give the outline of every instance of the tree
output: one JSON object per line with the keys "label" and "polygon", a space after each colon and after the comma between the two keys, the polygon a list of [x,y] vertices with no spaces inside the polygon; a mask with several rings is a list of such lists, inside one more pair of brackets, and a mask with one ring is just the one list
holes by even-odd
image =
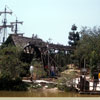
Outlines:
{"label": "tree", "polygon": [[100,62],[99,58],[100,60],[100,44],[99,46],[100,42],[100,27],[96,28],[98,27],[94,27],[93,29],[85,27],[83,27],[80,33],[81,33],[81,37],[79,42],[76,48],[75,52],[75,56],[77,59],[81,59],[80,60],[81,65],[85,58],[86,62],[88,68],[89,67],[91,70],[91,71],[95,68],[97,68],[99,62]]}
{"label": "tree", "polygon": [[27,65],[26,64],[20,61],[19,56],[20,56],[20,52],[17,48],[12,46],[10,46],[0,49],[0,67],[1,75],[7,75],[11,77],[13,79],[20,76],[20,74],[24,71],[23,67]]}
{"label": "tree", "polygon": [[[69,40],[69,43],[68,41],[69,45],[70,46],[72,46],[70,47],[76,48],[77,45],[80,38],[79,33],[78,31],[77,33],[77,26],[74,24],[73,24],[71,29],[72,31],[73,32],[69,32],[69,38],[68,36]],[[74,55],[74,50],[72,51],[68,51],[68,53],[70,56],[70,62],[71,60],[70,64],[71,63],[75,62],[74,63],[76,62]]]}
{"label": "tree", "polygon": [[68,42],[70,46],[72,46],[76,47],[77,43],[79,40],[80,39],[79,34],[80,33],[76,32],[77,28],[75,24],[73,24],[71,29],[72,31],[73,32],[69,32],[69,36],[68,39],[69,37],[69,42]]}
{"label": "tree", "polygon": [[58,65],[60,71],[65,71],[63,70],[67,69],[67,65],[69,62],[69,57],[64,51],[60,51],[59,49],[59,51],[55,56],[55,60],[57,64],[56,67]]}

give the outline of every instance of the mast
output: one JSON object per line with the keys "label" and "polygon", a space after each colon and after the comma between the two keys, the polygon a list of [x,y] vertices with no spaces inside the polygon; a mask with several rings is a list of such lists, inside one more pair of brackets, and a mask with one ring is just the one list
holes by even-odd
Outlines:
{"label": "mast", "polygon": [[5,8],[3,12],[0,12],[0,17],[3,13],[4,14],[3,25],[0,26],[0,30],[4,29],[3,30],[3,38],[2,42],[4,43],[7,37],[7,28],[12,28],[12,25],[7,25],[7,14],[13,15],[12,14],[12,12],[11,11],[7,11],[6,6],[5,7]]}
{"label": "mast", "polygon": [[18,21],[16,17],[16,21],[15,22],[11,22],[11,25],[15,26],[15,29],[11,31],[14,31],[15,34],[18,34],[18,24],[23,24],[23,22],[22,21]]}

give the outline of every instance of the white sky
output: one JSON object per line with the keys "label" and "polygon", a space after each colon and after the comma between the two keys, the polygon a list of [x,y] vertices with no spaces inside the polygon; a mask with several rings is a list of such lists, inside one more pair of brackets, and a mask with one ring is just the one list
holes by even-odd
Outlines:
{"label": "white sky", "polygon": [[[87,26],[91,27],[96,26],[100,26],[100,0],[0,0],[0,11],[4,10],[5,5],[7,5],[14,13],[15,16],[16,13],[16,17],[17,15],[19,21],[24,21],[23,26],[19,25],[20,32],[24,32],[25,33],[24,36],[31,37],[33,33],[36,34],[45,41],[46,41],[50,38],[52,39],[51,42],[56,43],[67,45],[68,39],[69,31],[71,31],[71,26],[75,23],[78,28],[78,30],[80,30],[82,26]],[[9,15],[8,16],[8,22],[12,20],[13,21],[17,18],[14,16],[13,17]],[[0,18],[0,23],[2,20],[2,15]]]}

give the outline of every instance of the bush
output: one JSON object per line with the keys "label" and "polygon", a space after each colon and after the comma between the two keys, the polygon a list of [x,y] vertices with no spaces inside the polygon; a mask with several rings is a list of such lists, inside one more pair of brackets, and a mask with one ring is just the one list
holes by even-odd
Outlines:
{"label": "bush", "polygon": [[0,75],[0,90],[9,90],[9,88],[12,88],[11,81],[11,77],[10,76],[5,74],[6,75]]}
{"label": "bush", "polygon": [[74,87],[72,86],[68,87],[70,86],[66,86],[66,84],[58,84],[57,86],[59,90],[66,91],[67,92],[71,91],[75,91]]}
{"label": "bush", "polygon": [[0,75],[0,90],[8,90],[19,91],[23,91],[27,90],[27,89],[29,85],[23,82],[22,82],[21,78],[12,79],[9,75]]}
{"label": "bush", "polygon": [[50,83],[52,84],[48,84],[48,88],[54,88],[58,85],[54,84]]}
{"label": "bush", "polygon": [[74,91],[73,82],[73,78],[75,78],[75,72],[71,72],[68,74],[62,73],[60,78],[58,78],[58,86],[57,84],[58,89],[65,91]]}
{"label": "bush", "polygon": [[44,70],[43,63],[42,65],[41,61],[34,59],[33,60],[31,63],[32,66],[33,64],[34,68],[33,74],[36,75],[36,78],[40,78],[46,76],[46,72]]}
{"label": "bush", "polygon": [[6,74],[10,75],[10,77],[14,78],[19,77],[22,72],[24,71],[23,66],[26,66],[25,63],[21,62],[19,58],[20,54],[20,52],[17,48],[12,46],[7,46],[9,47],[6,47],[0,50],[0,59],[3,59],[1,60],[0,61],[0,68],[1,74]]}

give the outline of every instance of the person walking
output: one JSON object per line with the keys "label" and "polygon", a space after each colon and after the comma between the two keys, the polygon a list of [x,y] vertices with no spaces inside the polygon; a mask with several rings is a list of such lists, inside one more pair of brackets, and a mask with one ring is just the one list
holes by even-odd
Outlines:
{"label": "person walking", "polygon": [[31,64],[29,71],[30,69],[31,78],[32,83],[33,81],[33,74],[34,68]]}

